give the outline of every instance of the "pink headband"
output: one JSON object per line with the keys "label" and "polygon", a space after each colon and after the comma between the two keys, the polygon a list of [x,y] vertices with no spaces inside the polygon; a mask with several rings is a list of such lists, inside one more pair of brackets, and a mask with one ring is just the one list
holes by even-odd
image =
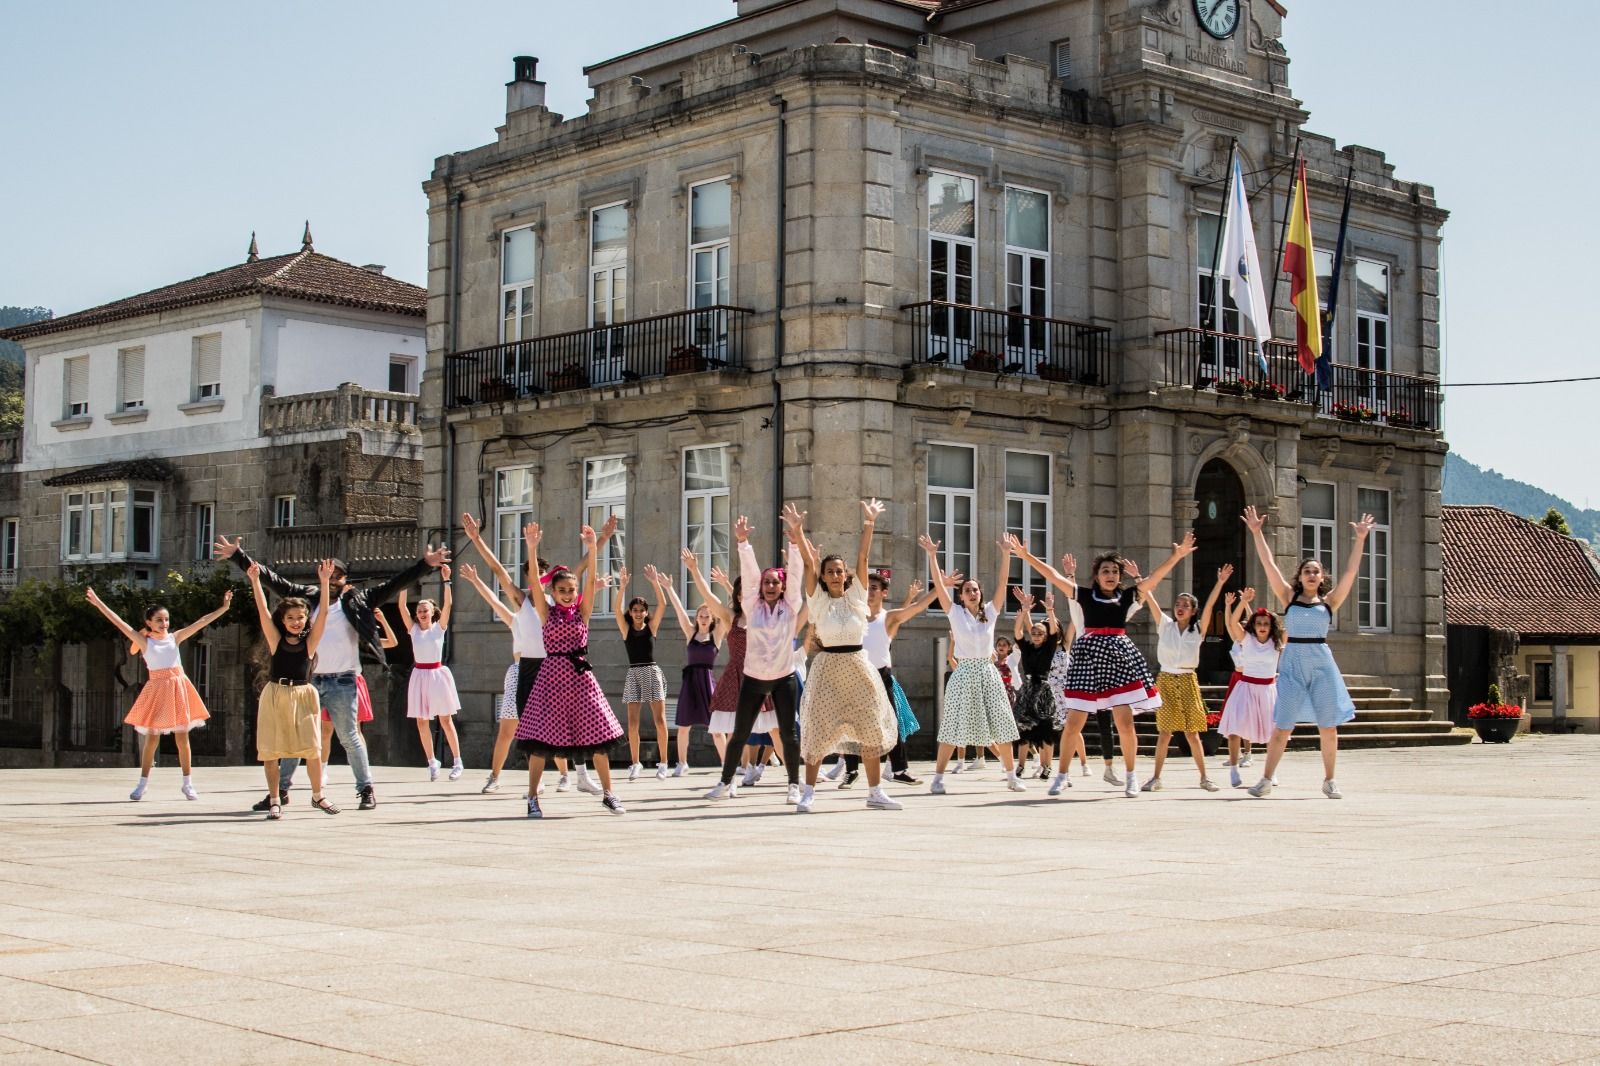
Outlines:
{"label": "pink headband", "polygon": [[770,576],[775,576],[781,581],[786,582],[786,572],[785,568],[779,567],[771,567],[762,571],[762,580],[764,581]]}

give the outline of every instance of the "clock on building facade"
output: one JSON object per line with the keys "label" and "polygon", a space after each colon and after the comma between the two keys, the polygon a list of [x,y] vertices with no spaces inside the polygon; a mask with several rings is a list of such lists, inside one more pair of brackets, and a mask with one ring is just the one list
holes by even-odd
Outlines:
{"label": "clock on building facade", "polygon": [[1219,39],[1227,39],[1234,33],[1238,25],[1240,16],[1240,0],[1193,0],[1195,11],[1201,27],[1210,35]]}

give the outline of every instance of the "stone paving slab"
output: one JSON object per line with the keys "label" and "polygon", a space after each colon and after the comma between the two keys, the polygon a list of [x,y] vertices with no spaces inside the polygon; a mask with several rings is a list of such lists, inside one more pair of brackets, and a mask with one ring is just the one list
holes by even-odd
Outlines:
{"label": "stone paving slab", "polygon": [[331,797],[349,807],[334,819],[311,810],[303,787],[276,824],[246,810],[263,791],[259,768],[202,768],[197,802],[180,798],[176,768],[159,766],[144,802],[127,802],[131,770],[8,770],[0,778],[0,1066],[45,1063],[159,1064],[556,1063],[1062,1063],[1531,1064],[1600,1061],[1600,802],[1592,791],[1600,737],[1521,737],[1514,745],[1348,752],[1339,760],[1344,801],[1322,799],[1316,754],[1291,753],[1272,799],[1200,792],[1190,768],[1172,763],[1165,791],[1131,800],[1093,776],[1058,798],[1005,792],[998,767],[948,778],[949,796],[893,785],[904,812],[867,812],[864,790],[820,789],[816,814],[796,817],[784,804],[781,774],[719,806],[700,800],[713,772],[618,784],[629,814],[609,816],[593,796],[547,791],[542,823],[525,819],[518,775],[492,797],[478,794],[482,774],[430,784],[421,768],[379,768],[377,811],[355,811],[347,769],[334,768]]}

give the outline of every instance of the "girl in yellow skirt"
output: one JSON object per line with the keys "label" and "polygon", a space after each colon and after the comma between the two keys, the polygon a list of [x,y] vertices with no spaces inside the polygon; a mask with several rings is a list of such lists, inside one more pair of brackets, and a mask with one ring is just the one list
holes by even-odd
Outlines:
{"label": "girl in yellow skirt", "polygon": [[[257,606],[267,657],[265,683],[259,699],[256,733],[259,759],[263,762],[268,788],[268,820],[281,819],[279,796],[279,759],[304,759],[312,787],[312,805],[327,814],[337,814],[340,810],[322,795],[322,768],[319,724],[320,698],[311,678],[316,650],[324,631],[328,611],[318,611],[313,623],[309,602],[301,597],[284,597],[270,613],[262,587],[260,563],[253,563],[247,571]],[[317,569],[322,603],[329,603],[329,581],[336,568],[333,560],[323,560]]]}
{"label": "girl in yellow skirt", "polygon": [[1199,787],[1208,792],[1218,792],[1220,786],[1208,779],[1200,734],[1206,731],[1206,710],[1196,675],[1202,647],[1216,603],[1233,571],[1231,564],[1217,569],[1215,583],[1203,607],[1198,609],[1198,600],[1191,592],[1179,592],[1175,598],[1171,617],[1165,615],[1150,589],[1140,588],[1140,597],[1158,624],[1157,658],[1159,667],[1156,683],[1162,702],[1156,713],[1158,732],[1153,776],[1142,785],[1142,792],[1162,791],[1161,774],[1173,733],[1184,733],[1200,774]]}
{"label": "girl in yellow skirt", "polygon": [[198,691],[182,670],[178,646],[224,614],[231,606],[231,591],[224,594],[222,606],[185,628],[171,634],[168,609],[158,606],[145,610],[143,630],[137,632],[102,602],[92,588],[87,588],[85,598],[129,640],[131,646],[145,656],[148,679],[125,719],[143,737],[140,780],[128,798],[138,802],[145,792],[160,736],[171,732],[177,746],[183,778],[182,793],[189,800],[198,799],[191,780],[192,763],[188,732],[204,725],[209,716]]}

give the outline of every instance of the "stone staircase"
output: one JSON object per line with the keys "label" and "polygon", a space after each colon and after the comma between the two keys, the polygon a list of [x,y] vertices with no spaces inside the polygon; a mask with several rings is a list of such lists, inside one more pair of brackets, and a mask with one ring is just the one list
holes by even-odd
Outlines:
{"label": "stone staircase", "polygon": [[[1345,674],[1344,678],[1356,707],[1356,718],[1339,729],[1340,749],[1439,746],[1471,743],[1473,732],[1457,728],[1447,721],[1434,721],[1429,710],[1412,708],[1412,700],[1400,695],[1376,676]],[[1154,755],[1157,732],[1153,715],[1140,715],[1135,719],[1141,755]],[[1290,741],[1290,750],[1316,749],[1320,743],[1316,726],[1298,725]],[[1203,686],[1202,694],[1210,711],[1220,711],[1226,686]],[[1083,732],[1089,754],[1099,756],[1098,730],[1092,724]],[[1175,737],[1169,756],[1183,754],[1186,743]]]}

